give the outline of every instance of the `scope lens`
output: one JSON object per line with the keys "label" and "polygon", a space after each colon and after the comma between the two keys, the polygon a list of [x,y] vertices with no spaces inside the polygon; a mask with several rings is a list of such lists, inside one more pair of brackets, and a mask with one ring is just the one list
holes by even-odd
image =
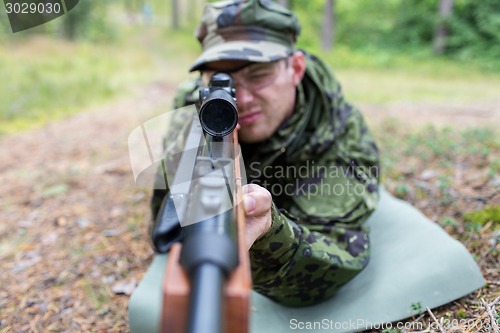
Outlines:
{"label": "scope lens", "polygon": [[202,126],[207,133],[214,136],[221,137],[225,136],[233,131],[237,123],[237,112],[232,104],[226,101],[222,102],[220,99],[216,101],[209,101],[205,104],[200,112],[200,121]]}

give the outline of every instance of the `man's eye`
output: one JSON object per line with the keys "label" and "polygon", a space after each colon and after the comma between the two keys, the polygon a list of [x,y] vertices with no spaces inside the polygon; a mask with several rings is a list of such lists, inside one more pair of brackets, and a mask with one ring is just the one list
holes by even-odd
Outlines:
{"label": "man's eye", "polygon": [[266,71],[264,72],[251,73],[253,74],[249,76],[248,75],[248,80],[258,80],[266,78],[270,75],[270,72]]}

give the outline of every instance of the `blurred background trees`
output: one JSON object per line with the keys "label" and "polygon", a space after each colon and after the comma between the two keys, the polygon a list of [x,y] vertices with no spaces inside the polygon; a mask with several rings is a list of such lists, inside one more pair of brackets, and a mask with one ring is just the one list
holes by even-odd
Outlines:
{"label": "blurred background trees", "polygon": [[401,0],[398,5],[394,29],[395,34],[393,41],[400,45],[418,47],[429,47],[434,44],[434,54],[444,54],[464,59],[475,57],[485,57],[491,59],[500,57],[500,1],[494,0],[475,1],[471,0]]}
{"label": "blurred background trees", "polygon": [[473,0],[391,0],[381,1],[359,0],[355,1],[341,0],[312,0],[308,1],[288,0],[288,4],[300,17],[305,37],[304,44],[309,47],[317,47],[320,42],[324,49],[330,49],[336,43],[358,49],[369,49],[378,48],[409,53],[425,54],[429,56],[440,55],[462,60],[477,58],[486,59],[492,66],[494,61],[500,58],[500,1],[496,0],[477,1]]}
{"label": "blurred background trees", "polygon": [[[74,9],[65,15],[40,26],[13,34],[5,11],[0,10],[0,68],[0,77],[5,78],[0,84],[0,108],[0,133],[26,127],[24,123],[12,126],[14,120],[22,122],[28,116],[43,122],[55,115],[64,115],[76,112],[88,105],[120,95],[124,87],[132,87],[142,82],[167,79],[177,83],[187,77],[187,68],[200,52],[200,47],[193,35],[203,11],[205,0],[80,0]],[[365,73],[367,69],[397,71],[437,77],[447,71],[464,75],[464,71],[500,74],[500,0],[355,0],[275,0],[297,12],[302,28],[297,46],[319,55],[336,69],[355,69]],[[362,88],[357,98],[385,100],[384,93],[370,95]],[[428,95],[419,90],[407,93],[421,99]],[[165,68],[165,72],[158,70],[161,65]],[[374,75],[380,83],[381,75]]]}
{"label": "blurred background trees", "polygon": [[[299,45],[307,48],[329,50],[336,44],[359,50],[382,49],[430,56],[437,55],[464,60],[477,58],[486,59],[492,65],[493,60],[500,58],[500,0],[388,0],[382,1],[360,0],[355,1],[341,0],[275,0],[280,4],[296,11],[303,26],[303,33]],[[194,30],[201,14],[204,0],[181,1],[175,0],[113,0],[109,1],[81,0],[74,10],[50,23],[17,35],[47,34],[59,38],[108,42],[116,38],[120,31],[118,22],[123,22],[127,14],[129,23],[145,23],[162,26],[167,29],[182,30]],[[4,40],[15,37],[9,30],[7,16],[3,12],[0,16],[0,38]]]}

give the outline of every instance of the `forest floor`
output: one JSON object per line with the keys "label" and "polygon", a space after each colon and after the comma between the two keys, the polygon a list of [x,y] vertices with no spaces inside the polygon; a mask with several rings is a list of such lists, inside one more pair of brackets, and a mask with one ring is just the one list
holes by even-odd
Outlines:
{"label": "forest floor", "polygon": [[[127,305],[130,293],[144,274],[153,255],[148,238],[150,189],[136,186],[131,172],[127,144],[128,134],[143,122],[169,108],[174,87],[163,81],[137,90],[136,94],[120,101],[101,106],[31,131],[0,138],[0,172],[2,183],[0,190],[0,326],[0,332],[128,332]],[[499,242],[500,237],[498,215],[476,224],[469,212],[484,211],[488,207],[500,207],[499,143],[493,131],[485,129],[500,123],[500,102],[495,105],[463,105],[458,112],[442,105],[395,105],[388,107],[361,105],[380,143],[386,170],[383,183],[394,194],[409,201],[461,242],[471,251],[489,284],[478,291],[434,311],[437,318],[470,318],[485,326],[491,319],[482,300],[491,303],[500,295]],[[426,312],[411,319],[427,323],[432,320]],[[442,129],[444,125],[453,125],[452,129]],[[429,124],[439,124],[435,127],[425,127]],[[477,129],[466,129],[474,124]]]}

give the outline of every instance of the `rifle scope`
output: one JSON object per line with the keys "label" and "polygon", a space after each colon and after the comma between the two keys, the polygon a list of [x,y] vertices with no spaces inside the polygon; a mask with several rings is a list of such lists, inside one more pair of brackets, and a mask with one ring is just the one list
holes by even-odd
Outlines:
{"label": "rifle scope", "polygon": [[238,120],[238,114],[236,104],[235,91],[232,78],[227,73],[216,73],[211,79],[207,88],[200,89],[200,97],[201,105],[199,113],[200,124],[205,132],[216,138],[223,138],[232,132],[236,127]]}

